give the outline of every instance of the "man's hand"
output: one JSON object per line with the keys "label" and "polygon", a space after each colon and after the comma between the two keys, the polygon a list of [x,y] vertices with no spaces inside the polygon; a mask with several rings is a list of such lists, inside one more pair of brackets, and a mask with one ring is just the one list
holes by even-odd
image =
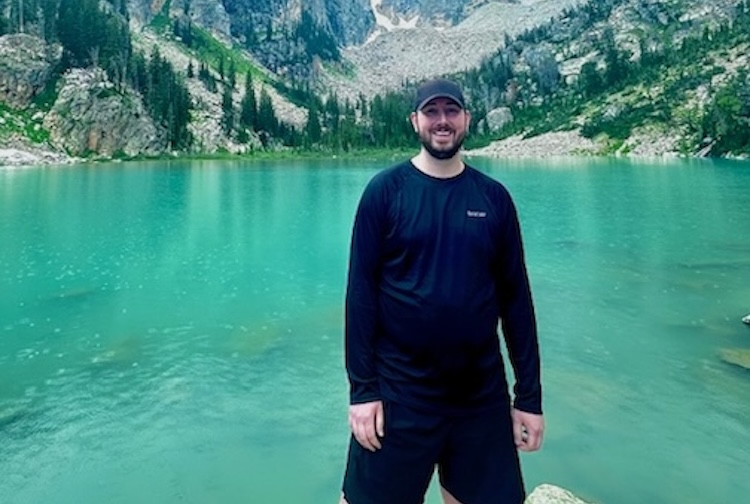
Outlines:
{"label": "man's hand", "polygon": [[373,452],[381,448],[380,438],[384,437],[384,413],[382,400],[365,403],[350,405],[349,410],[349,424],[352,432],[355,438],[364,448]]}
{"label": "man's hand", "polygon": [[513,408],[512,411],[513,428],[515,444],[519,450],[529,452],[536,451],[541,447],[544,429],[544,421],[542,415],[535,414],[526,412]]}

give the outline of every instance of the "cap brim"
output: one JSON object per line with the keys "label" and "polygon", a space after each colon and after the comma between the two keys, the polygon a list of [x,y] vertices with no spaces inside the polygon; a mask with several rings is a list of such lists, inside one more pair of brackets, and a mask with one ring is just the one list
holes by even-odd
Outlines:
{"label": "cap brim", "polygon": [[462,109],[465,108],[463,103],[458,99],[454,96],[449,94],[443,93],[437,93],[432,95],[431,95],[423,100],[419,103],[415,110],[421,110],[426,104],[435,99],[440,98],[444,98],[449,99],[461,107]]}

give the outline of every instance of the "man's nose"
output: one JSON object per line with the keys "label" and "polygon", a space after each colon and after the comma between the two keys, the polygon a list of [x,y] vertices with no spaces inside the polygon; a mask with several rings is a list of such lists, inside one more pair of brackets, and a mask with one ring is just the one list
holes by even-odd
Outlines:
{"label": "man's nose", "polygon": [[448,120],[448,115],[447,111],[442,110],[438,110],[436,120],[440,122],[444,122]]}

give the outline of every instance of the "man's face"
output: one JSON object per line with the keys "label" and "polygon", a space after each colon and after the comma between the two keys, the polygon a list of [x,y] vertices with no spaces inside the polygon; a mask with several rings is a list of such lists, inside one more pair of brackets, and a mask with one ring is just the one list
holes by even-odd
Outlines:
{"label": "man's face", "polygon": [[460,150],[467,132],[470,120],[470,114],[453,101],[447,98],[436,98],[428,103],[419,110],[411,114],[411,122],[422,144],[432,157],[439,159],[450,159]]}

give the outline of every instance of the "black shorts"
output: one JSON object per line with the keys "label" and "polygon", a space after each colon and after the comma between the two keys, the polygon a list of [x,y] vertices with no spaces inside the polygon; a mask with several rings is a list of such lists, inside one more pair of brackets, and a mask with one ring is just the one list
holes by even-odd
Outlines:
{"label": "black shorts", "polygon": [[374,453],[366,450],[351,436],[348,459],[343,485],[343,492],[348,504],[422,504],[433,473],[437,465],[441,485],[463,504],[523,504],[525,494],[517,450],[514,442],[509,405],[467,416],[442,416],[412,409],[392,402],[384,402],[385,436],[381,440],[382,448]]}

